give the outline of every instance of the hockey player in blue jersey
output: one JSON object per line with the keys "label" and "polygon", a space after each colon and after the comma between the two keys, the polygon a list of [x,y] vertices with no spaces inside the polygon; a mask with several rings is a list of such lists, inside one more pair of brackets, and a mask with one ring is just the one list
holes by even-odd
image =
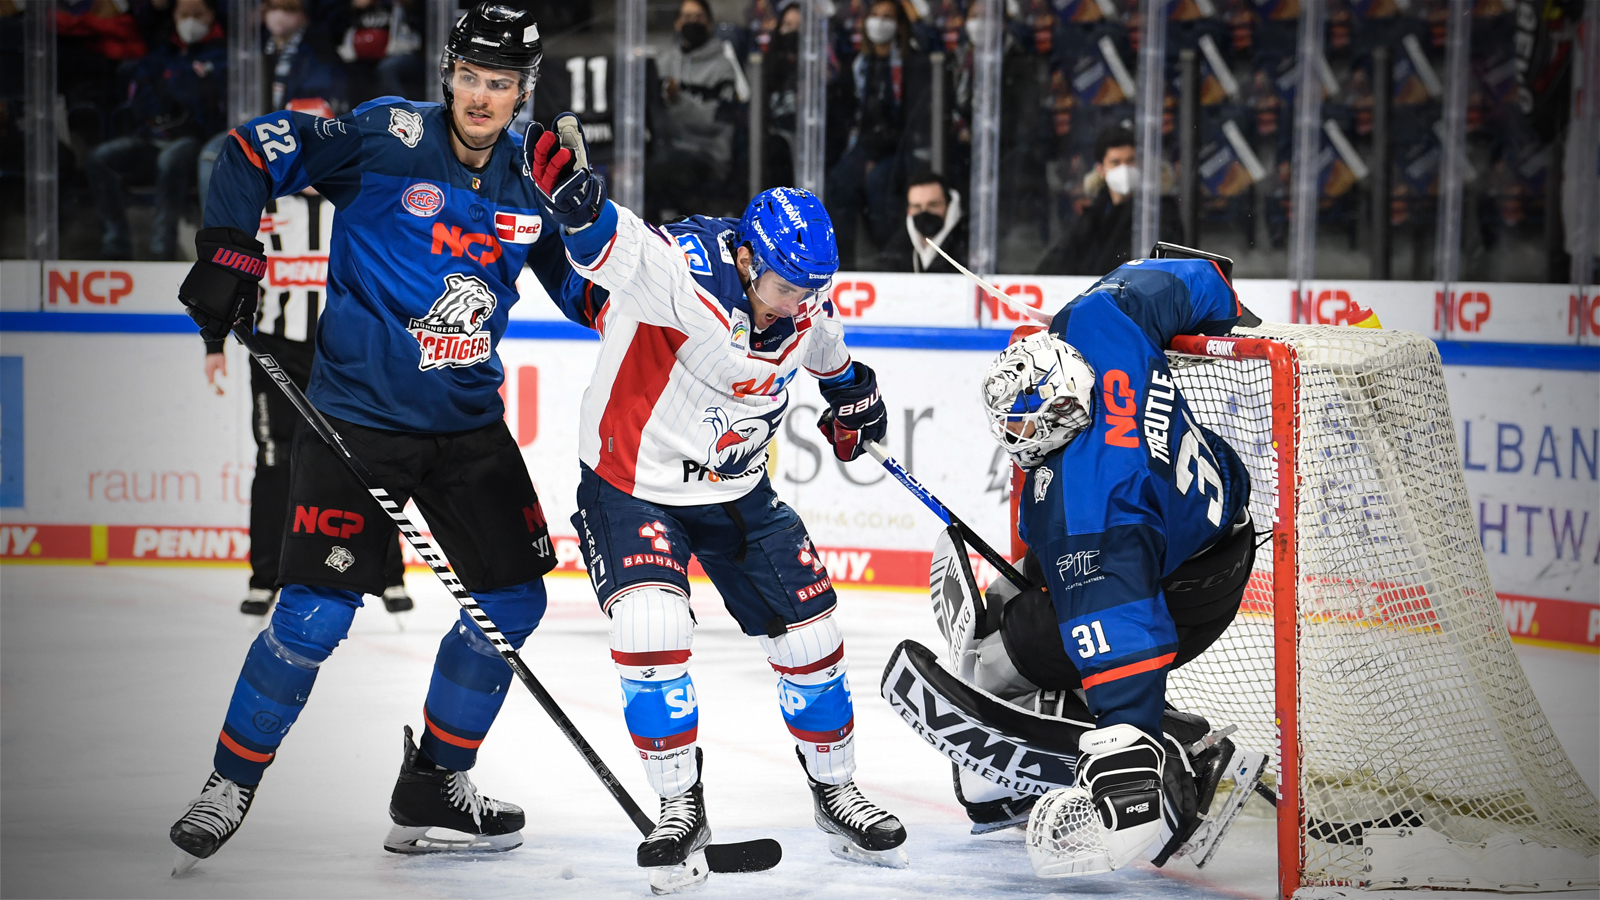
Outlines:
{"label": "hockey player in blue jersey", "polygon": [[[1095,727],[1080,736],[1077,782],[1101,815],[1103,858],[1047,861],[1060,875],[1119,868],[1158,842],[1171,792],[1162,789],[1165,768],[1191,765],[1163,736],[1167,672],[1197,655],[1218,638],[1236,613],[1253,564],[1254,542],[1248,512],[1250,478],[1237,454],[1224,440],[1196,423],[1169,370],[1164,352],[1177,334],[1226,334],[1242,315],[1237,297],[1217,263],[1198,259],[1151,259],[1130,261],[1058,311],[1047,330],[1027,336],[1000,354],[988,370],[982,390],[993,434],[1026,473],[1019,511],[1019,532],[1042,573],[1045,591],[1025,593],[1004,606],[999,631],[979,647],[976,683],[1004,696],[1035,690],[1081,690]],[[1168,830],[1180,831],[1179,815],[1172,815]]]}
{"label": "hockey player in blue jersey", "polygon": [[965,550],[942,537],[935,564],[937,605],[976,612],[945,617],[957,674],[941,668],[927,649],[908,641],[898,648],[885,671],[883,693],[904,719],[956,763],[956,793],[980,833],[1029,821],[1029,857],[1041,876],[1099,873],[1121,867],[1144,852],[1159,866],[1187,846],[1214,846],[1227,825],[1196,833],[1225,770],[1239,783],[1223,807],[1236,811],[1250,791],[1266,757],[1234,748],[1225,731],[1165,704],[1167,673],[1208,648],[1233,621],[1252,570],[1255,547],[1248,509],[1250,477],[1227,442],[1196,423],[1168,368],[1165,350],[1177,334],[1225,334],[1244,313],[1221,266],[1208,259],[1149,259],[1123,265],[1059,310],[1048,329],[1025,336],[997,356],[984,378],[982,395],[993,435],[1024,471],[1018,527],[1029,548],[1022,573],[1034,587],[1024,592],[999,579],[982,604],[964,564]]}
{"label": "hockey player in blue jersey", "polygon": [[[320,319],[308,396],[392,496],[415,499],[463,583],[514,646],[521,646],[546,609],[542,576],[555,565],[544,517],[518,447],[503,422],[502,369],[496,353],[524,264],[533,269],[552,298],[576,285],[559,238],[545,230],[517,138],[505,129],[534,90],[543,49],[531,12],[487,1],[457,20],[440,64],[444,105],[381,97],[333,120],[292,112],[273,112],[233,129],[215,168],[195,265],[179,294],[207,338],[223,338],[232,325],[249,322],[265,260],[253,236],[265,201],[313,186],[338,209],[329,250],[326,312]],[[249,650],[216,744],[213,774],[170,834],[180,853],[174,875],[215,852],[239,829],[267,767],[307,701],[320,666],[344,637],[364,593],[381,593],[383,556],[397,529],[330,449],[303,427],[295,439],[277,610]],[[425,703],[420,744],[405,728],[404,758],[389,810],[394,823],[384,848],[397,852],[511,849],[521,844],[522,809],[479,794],[468,775],[513,674],[465,613],[441,641]]]}
{"label": "hockey player in blue jersey", "polygon": [[852,359],[826,291],[839,262],[831,223],[818,198],[804,191],[777,187],[754,197],[740,220],[696,216],[657,229],[606,200],[604,186],[591,172],[577,118],[562,114],[547,134],[535,123],[525,143],[548,221],[558,224],[575,271],[609,293],[590,321],[603,334],[599,359],[580,414],[578,514],[573,517],[597,598],[611,619],[611,654],[622,680],[625,720],[650,782],[662,799],[657,826],[638,847],[637,859],[657,893],[686,887],[706,878],[703,848],[712,839],[704,802],[696,690],[689,674],[693,630],[688,573],[691,555],[697,558],[742,630],[759,642],[776,677],[780,709],[813,794],[815,820],[838,857],[875,864],[903,866],[906,832],[897,818],[868,799],[854,782],[854,717],[833,585],[800,517],[777,496],[766,474],[767,449],[789,407],[788,385],[804,370],[816,379],[829,408],[820,424],[839,460],[851,460],[886,433],[885,409],[872,368]]}

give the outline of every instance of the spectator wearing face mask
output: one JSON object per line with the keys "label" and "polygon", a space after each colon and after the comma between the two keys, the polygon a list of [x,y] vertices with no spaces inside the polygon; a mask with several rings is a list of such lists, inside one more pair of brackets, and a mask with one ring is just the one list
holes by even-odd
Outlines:
{"label": "spectator wearing face mask", "polygon": [[156,184],[155,211],[150,238],[150,256],[161,261],[175,259],[177,223],[195,180],[197,158],[203,140],[226,127],[227,41],[210,0],[176,0],[172,8],[172,31],[168,37],[133,68],[125,111],[133,132],[104,143],[88,154],[85,170],[103,225],[101,259],[133,259],[133,246],[126,213],[125,179]]}
{"label": "spectator wearing face mask", "polygon": [[[715,21],[707,0],[682,0],[675,23],[676,43],[661,56],[662,135],[652,150],[646,176],[648,218],[670,217],[686,207],[704,209],[709,198],[714,207],[735,174],[733,148],[736,125],[741,119],[740,105],[749,101],[750,87],[731,45],[714,35]],[[741,200],[727,211],[743,209]]]}
{"label": "spectator wearing face mask", "polygon": [[[1124,126],[1112,126],[1096,139],[1094,170],[1084,178],[1085,194],[1092,198],[1064,239],[1047,250],[1036,269],[1036,275],[1102,275],[1120,266],[1130,258],[1136,205],[1130,201],[1139,177],[1136,165],[1134,134]],[[1167,189],[1167,172],[1163,171],[1159,240],[1182,243],[1181,224],[1176,200]]]}
{"label": "spectator wearing face mask", "polygon": [[938,253],[933,244],[966,266],[968,258],[968,227],[963,208],[961,194],[953,189],[941,175],[929,171],[910,177],[907,188],[904,235],[896,239],[892,246],[893,270],[920,273],[957,273],[956,269]]}
{"label": "spectator wearing face mask", "polygon": [[852,117],[849,146],[828,174],[824,198],[836,230],[842,269],[856,266],[858,226],[864,214],[874,252],[887,246],[898,220],[895,202],[897,179],[903,176],[908,111],[921,108],[931,79],[924,49],[912,32],[906,12],[898,0],[874,0],[861,24],[861,49],[851,66],[848,79]]}
{"label": "spectator wearing face mask", "polygon": [[793,185],[795,180],[794,163],[797,122],[799,67],[799,32],[801,21],[800,0],[783,0],[778,5],[777,23],[762,59],[762,82],[766,95],[767,140],[765,144],[765,159],[762,183],[770,186]]}
{"label": "spectator wearing face mask", "polygon": [[342,100],[347,94],[347,78],[343,62],[324,35],[310,28],[303,0],[262,0],[262,14],[264,27],[262,69],[268,87],[268,100],[271,109],[284,108],[289,101],[298,98],[330,98],[336,101]]}

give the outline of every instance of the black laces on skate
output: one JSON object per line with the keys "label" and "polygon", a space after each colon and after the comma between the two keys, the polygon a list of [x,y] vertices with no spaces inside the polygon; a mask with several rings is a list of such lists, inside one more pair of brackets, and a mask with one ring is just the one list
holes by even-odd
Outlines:
{"label": "black laces on skate", "polygon": [[194,826],[220,839],[225,839],[240,825],[255,788],[240,785],[214,773],[199,797],[195,799],[181,821]]}
{"label": "black laces on skate", "polygon": [[696,825],[696,807],[692,793],[687,792],[675,798],[662,798],[660,819],[646,841],[676,839],[688,834]]}
{"label": "black laces on skate", "polygon": [[888,812],[878,807],[864,796],[852,780],[841,785],[833,785],[821,784],[821,792],[825,803],[834,817],[852,828],[865,831],[875,824],[891,816]]}

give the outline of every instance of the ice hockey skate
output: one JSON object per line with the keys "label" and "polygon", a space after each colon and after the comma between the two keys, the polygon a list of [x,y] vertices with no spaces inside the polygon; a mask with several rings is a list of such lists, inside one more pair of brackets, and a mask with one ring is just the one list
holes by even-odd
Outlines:
{"label": "ice hockey skate", "polygon": [[[902,868],[909,864],[902,846],[906,838],[906,831],[897,818],[866,798],[852,780],[839,785],[831,785],[815,781],[807,769],[807,780],[813,794],[816,824],[829,836],[829,848],[834,855],[846,860],[893,868]],[[796,749],[802,765],[805,769],[804,756]]]}
{"label": "ice hockey skate", "polygon": [[404,728],[404,762],[391,799],[390,815],[394,825],[384,843],[384,849],[394,853],[473,852],[504,852],[522,846],[520,830],[525,821],[523,810],[515,805],[480,795],[466,772],[441,769],[421,754],[413,739],[411,727]]}
{"label": "ice hockey skate", "polygon": [[253,801],[257,785],[239,785],[213,771],[199,796],[191,802],[185,813],[170,829],[170,839],[178,847],[172,871],[174,877],[184,875],[200,860],[214,855],[240,827]]}
{"label": "ice hockey skate", "polygon": [[245,599],[240,603],[240,612],[245,615],[264,616],[269,612],[276,597],[276,591],[272,589],[256,588],[250,588]]}
{"label": "ice hockey skate", "polygon": [[704,882],[710,873],[704,848],[710,844],[712,835],[706,815],[703,788],[703,752],[696,748],[697,771],[700,775],[692,787],[677,797],[661,798],[659,818],[654,829],[637,848],[637,864],[648,870],[651,889],[656,894],[672,893]]}
{"label": "ice hockey skate", "polygon": [[403,584],[399,584],[386,587],[381,597],[386,611],[393,614],[410,611],[414,608],[414,602]]}

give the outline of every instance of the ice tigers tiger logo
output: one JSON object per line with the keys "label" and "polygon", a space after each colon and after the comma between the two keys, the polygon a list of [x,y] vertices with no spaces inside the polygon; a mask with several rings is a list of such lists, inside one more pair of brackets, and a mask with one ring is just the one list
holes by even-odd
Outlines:
{"label": "ice tigers tiger logo", "polygon": [[425,317],[409,319],[409,330],[419,343],[420,352],[419,368],[424,371],[441,367],[463,367],[475,365],[488,359],[492,352],[491,335],[480,330],[497,308],[497,299],[485,282],[475,276],[454,273],[446,276],[444,293],[436,300]]}

